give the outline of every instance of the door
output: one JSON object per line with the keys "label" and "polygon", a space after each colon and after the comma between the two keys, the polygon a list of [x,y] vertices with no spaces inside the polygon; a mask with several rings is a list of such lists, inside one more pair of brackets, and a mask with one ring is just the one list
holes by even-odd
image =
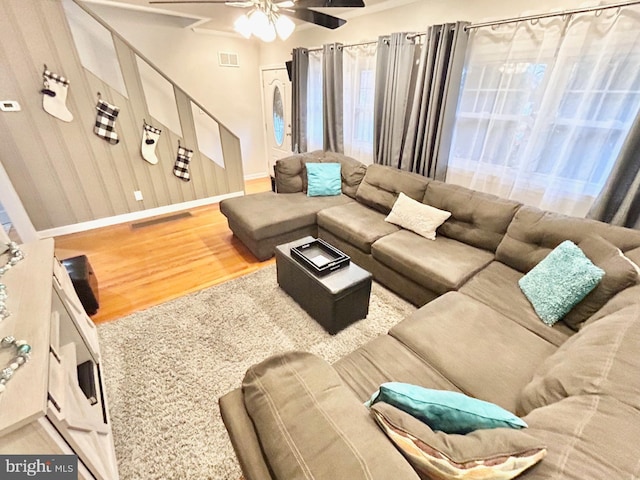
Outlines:
{"label": "door", "polygon": [[266,133],[267,166],[269,174],[273,176],[275,161],[292,154],[291,142],[291,85],[286,68],[266,68],[262,69],[263,106],[264,122]]}

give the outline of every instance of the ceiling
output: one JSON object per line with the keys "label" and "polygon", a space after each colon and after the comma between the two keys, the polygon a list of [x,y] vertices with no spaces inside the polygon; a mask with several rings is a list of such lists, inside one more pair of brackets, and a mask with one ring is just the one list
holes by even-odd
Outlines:
{"label": "ceiling", "polygon": [[[233,29],[233,22],[243,13],[247,13],[248,9],[233,7],[222,4],[188,4],[166,5],[150,4],[148,0],[80,0],[92,9],[99,11],[104,8],[125,10],[132,14],[154,17],[151,21],[158,21],[165,24],[170,23],[180,27],[207,30],[236,35]],[[419,0],[365,0],[366,8],[324,8],[316,10],[348,20],[357,16],[376,12],[418,1]],[[300,28],[323,28],[304,22],[293,19]]]}

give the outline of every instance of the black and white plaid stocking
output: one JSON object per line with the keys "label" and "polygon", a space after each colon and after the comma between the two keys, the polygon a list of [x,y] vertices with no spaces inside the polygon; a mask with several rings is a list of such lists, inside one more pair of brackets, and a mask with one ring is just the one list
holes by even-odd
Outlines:
{"label": "black and white plaid stocking", "polygon": [[174,167],[173,171],[174,175],[181,179],[185,181],[190,181],[189,163],[193,155],[193,151],[185,148],[181,146],[178,146],[177,158]]}
{"label": "black and white plaid stocking", "polygon": [[118,136],[115,130],[115,122],[120,110],[119,108],[100,99],[99,98],[96,106],[97,112],[96,122],[94,128],[94,133],[95,133],[102,138],[106,139],[110,144],[114,145],[119,142]]}

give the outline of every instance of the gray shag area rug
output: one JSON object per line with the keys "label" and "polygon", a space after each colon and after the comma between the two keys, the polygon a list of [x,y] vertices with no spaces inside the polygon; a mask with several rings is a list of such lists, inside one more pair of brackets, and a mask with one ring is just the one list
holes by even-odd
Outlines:
{"label": "gray shag area rug", "polygon": [[119,471],[121,480],[186,479],[241,479],[241,472],[221,418],[217,402],[219,397],[240,386],[247,368],[273,354],[290,350],[311,351],[331,363],[387,330],[416,309],[374,281],[368,317],[333,336],[329,335],[277,285],[275,264],[251,274],[99,326],[103,366]]}

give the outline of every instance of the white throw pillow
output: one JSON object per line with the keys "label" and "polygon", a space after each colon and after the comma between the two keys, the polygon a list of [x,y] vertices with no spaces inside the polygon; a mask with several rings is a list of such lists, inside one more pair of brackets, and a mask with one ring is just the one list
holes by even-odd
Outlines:
{"label": "white throw pillow", "polygon": [[384,220],[411,231],[431,240],[435,240],[436,236],[436,229],[446,221],[451,216],[451,212],[441,210],[426,204],[421,203],[409,197],[403,193],[400,193],[390,213]]}

